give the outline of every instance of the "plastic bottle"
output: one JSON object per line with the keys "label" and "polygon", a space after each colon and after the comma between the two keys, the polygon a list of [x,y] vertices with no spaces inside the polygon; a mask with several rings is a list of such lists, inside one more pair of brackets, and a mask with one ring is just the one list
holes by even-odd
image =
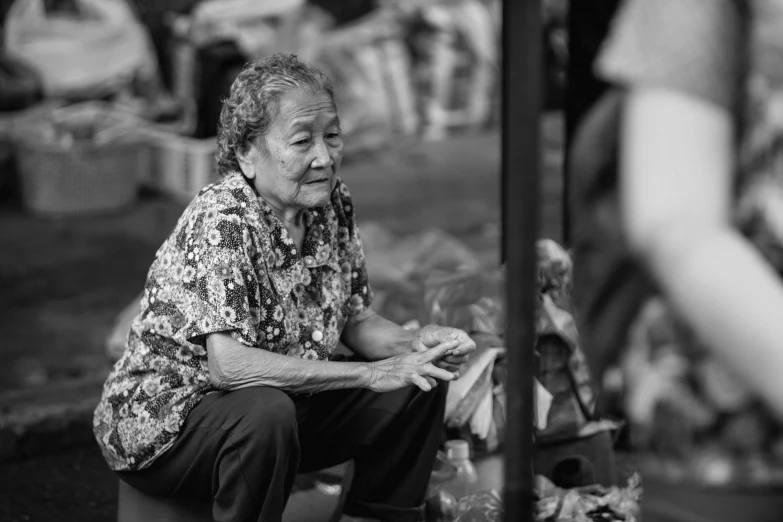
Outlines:
{"label": "plastic bottle", "polygon": [[454,476],[442,484],[439,489],[449,492],[458,500],[464,497],[478,492],[478,477],[477,472],[473,464],[469,459],[470,453],[470,448],[467,441],[457,439],[448,441],[445,443],[446,454],[449,460],[456,468],[456,472]]}

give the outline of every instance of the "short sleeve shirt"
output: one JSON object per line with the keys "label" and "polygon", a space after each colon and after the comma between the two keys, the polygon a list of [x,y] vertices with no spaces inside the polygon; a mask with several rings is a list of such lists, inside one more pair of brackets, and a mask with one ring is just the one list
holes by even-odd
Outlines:
{"label": "short sleeve shirt", "polygon": [[[628,0],[619,14],[596,66],[600,76],[619,85],[667,88],[701,99],[731,112],[738,124],[738,149],[734,213],[736,225],[779,274],[783,274],[783,138],[783,2],[772,0]],[[646,302],[627,335],[625,360],[627,413],[636,430],[641,450],[652,458],[642,460],[645,473],[663,474],[670,480],[684,480],[716,485],[740,484],[744,486],[783,484],[783,423],[708,350],[659,295]],[[663,385],[639,377],[660,371],[670,380]]]}
{"label": "short sleeve shirt", "polygon": [[305,211],[306,233],[301,253],[271,209],[240,173],[234,172],[202,190],[186,209],[175,228],[158,252],[148,274],[139,314],[132,326],[126,351],[114,367],[104,386],[102,398],[94,414],[94,433],[111,468],[115,470],[137,470],[145,467],[172,445],[188,413],[208,393],[215,391],[209,380],[206,337],[213,332],[227,332],[245,346],[311,360],[327,360],[336,347],[347,319],[371,305],[372,297],[351,196],[339,178],[328,205]]}

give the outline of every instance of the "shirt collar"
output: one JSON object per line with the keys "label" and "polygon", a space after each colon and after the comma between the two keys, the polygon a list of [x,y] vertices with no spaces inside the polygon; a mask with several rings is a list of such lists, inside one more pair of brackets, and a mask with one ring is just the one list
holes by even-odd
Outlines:
{"label": "shirt collar", "polygon": [[[261,234],[266,236],[267,241],[262,239],[262,245],[267,246],[261,253],[270,279],[279,293],[285,295],[289,294],[297,283],[304,279],[303,270],[324,266],[329,266],[339,272],[336,214],[331,202],[325,206],[307,209],[304,216],[306,227],[306,234],[303,244],[302,252],[299,252],[284,226],[274,213],[271,207],[258,193],[254,186],[240,172],[231,172],[227,177],[237,176],[245,181],[243,190],[257,205],[256,209],[259,214],[259,227]],[[338,196],[334,191],[331,200]],[[339,179],[336,188],[340,185]]]}

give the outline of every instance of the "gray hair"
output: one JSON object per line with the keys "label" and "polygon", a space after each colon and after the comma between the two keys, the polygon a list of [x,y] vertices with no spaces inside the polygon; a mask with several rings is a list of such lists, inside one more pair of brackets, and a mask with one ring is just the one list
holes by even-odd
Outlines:
{"label": "gray hair", "polygon": [[278,115],[279,102],[283,94],[294,89],[305,89],[314,93],[325,92],[334,100],[333,86],[330,78],[319,70],[304,63],[295,55],[278,53],[247,64],[239,74],[232,84],[229,97],[223,101],[218,127],[217,138],[218,147],[217,158],[219,172],[223,175],[231,171],[240,171],[236,151],[256,142],[256,140],[265,136],[271,124]]}

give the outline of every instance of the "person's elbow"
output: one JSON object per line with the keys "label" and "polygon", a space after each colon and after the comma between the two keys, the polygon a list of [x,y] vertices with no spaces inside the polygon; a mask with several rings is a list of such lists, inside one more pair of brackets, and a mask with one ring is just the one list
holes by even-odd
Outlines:
{"label": "person's elbow", "polygon": [[221,389],[226,389],[230,380],[229,376],[226,371],[225,356],[225,348],[214,336],[210,336],[207,340],[207,356],[209,379],[210,383],[214,388]]}
{"label": "person's elbow", "polygon": [[622,228],[628,246],[634,255],[645,264],[664,269],[691,250],[692,244],[728,230],[731,226],[734,157],[732,120],[726,110],[692,96],[670,90],[638,88],[631,91],[625,103],[623,113],[619,179]]}
{"label": "person's elbow", "polygon": [[653,257],[657,257],[670,248],[668,244],[671,240],[666,231],[672,231],[674,219],[670,216],[656,215],[650,212],[645,212],[637,207],[625,208],[622,218],[622,229],[629,249],[632,255],[641,261]]}
{"label": "person's elbow", "polygon": [[660,278],[665,276],[672,270],[676,270],[680,263],[703,241],[708,241],[729,231],[730,225],[720,220],[701,218],[687,212],[679,213],[665,213],[650,209],[637,208],[625,210],[623,221],[623,230],[629,250],[636,259]]}

